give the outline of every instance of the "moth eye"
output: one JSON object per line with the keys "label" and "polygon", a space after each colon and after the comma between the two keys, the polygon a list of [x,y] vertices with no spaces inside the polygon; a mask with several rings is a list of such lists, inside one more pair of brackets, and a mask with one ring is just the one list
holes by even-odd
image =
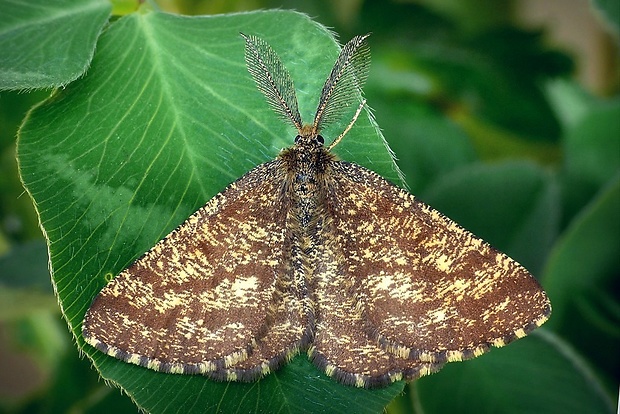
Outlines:
{"label": "moth eye", "polygon": [[294,142],[296,143],[294,144],[297,144],[301,138],[301,135],[297,135],[295,138]]}
{"label": "moth eye", "polygon": [[317,135],[316,138],[317,142],[321,143],[319,144],[324,144],[324,139],[321,135]]}

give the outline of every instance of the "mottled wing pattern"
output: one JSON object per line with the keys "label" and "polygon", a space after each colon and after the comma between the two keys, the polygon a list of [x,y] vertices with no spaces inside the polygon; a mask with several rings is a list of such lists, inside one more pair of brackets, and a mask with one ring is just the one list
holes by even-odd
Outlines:
{"label": "mottled wing pattern", "polygon": [[344,384],[370,388],[384,386],[392,382],[403,379],[414,379],[438,370],[442,364],[421,362],[397,357],[381,347],[377,340],[369,336],[366,329],[365,316],[362,304],[354,294],[356,274],[345,271],[347,261],[346,256],[351,253],[333,237],[335,222],[327,215],[320,215],[311,261],[317,265],[312,269],[317,313],[314,341],[309,351],[312,362],[329,375]]}
{"label": "mottled wing pattern", "polygon": [[[337,251],[337,257],[330,258],[334,269],[326,273],[337,276],[338,281],[324,280],[318,288],[320,301],[327,301],[318,320],[314,351],[319,361],[347,378],[347,372],[357,372],[369,377],[369,382],[399,379],[399,371],[407,379],[431,372],[437,368],[435,364],[474,357],[486,351],[491,345],[499,346],[524,335],[544,322],[550,313],[550,304],[544,292],[536,281],[523,267],[403,190],[394,186],[375,173],[355,164],[335,160],[326,175],[328,220],[326,224],[336,236],[329,250]],[[380,372],[369,358],[383,361]],[[381,371],[392,373],[380,378]],[[352,376],[359,382],[364,378]]]}
{"label": "mottled wing pattern", "polygon": [[286,198],[281,197],[282,170],[279,159],[257,167],[229,186],[107,285],[96,298],[86,314],[82,333],[87,342],[114,357],[159,371],[177,373],[201,373],[219,379],[253,380],[275,368],[308,340],[306,330],[308,324],[288,275],[292,275],[290,253],[286,238]]}

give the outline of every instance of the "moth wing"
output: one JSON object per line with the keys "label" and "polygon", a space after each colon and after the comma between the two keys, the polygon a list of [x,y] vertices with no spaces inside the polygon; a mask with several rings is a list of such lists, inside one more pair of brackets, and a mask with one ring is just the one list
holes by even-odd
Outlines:
{"label": "moth wing", "polygon": [[[368,334],[366,313],[356,292],[357,287],[356,280],[363,275],[351,266],[349,256],[359,258],[359,252],[350,249],[350,244],[342,243],[342,231],[349,231],[342,225],[350,226],[355,224],[356,217],[347,218],[348,203],[340,205],[340,198],[355,192],[359,196],[358,188],[348,188],[345,177],[335,177],[337,181],[332,181],[332,170],[326,176],[327,188],[331,188],[325,201],[317,212],[312,244],[311,259],[311,277],[316,305],[316,323],[314,340],[309,352],[312,362],[329,376],[344,384],[370,388],[381,387],[402,379],[411,380],[436,371],[441,367],[442,363],[428,362],[400,357],[385,349],[376,339]],[[354,233],[348,235],[354,238]]]}
{"label": "moth wing", "polygon": [[[133,264],[105,286],[93,302],[84,319],[83,336],[88,343],[114,357],[159,371],[177,373],[201,373],[223,379],[230,374],[228,367],[246,361],[253,355],[254,364],[236,371],[236,379],[253,380],[282,359],[302,341],[307,322],[302,321],[301,306],[292,293],[278,292],[289,273],[285,235],[286,200],[281,197],[282,169],[279,161],[275,160],[255,168],[217,195]],[[266,335],[274,328],[278,335]]]}
{"label": "moth wing", "polygon": [[344,384],[368,388],[382,387],[396,381],[404,379],[411,380],[436,371],[441,367],[441,363],[431,363],[399,357],[382,348],[376,339],[369,336],[366,329],[365,316],[359,301],[352,293],[352,274],[339,271],[345,252],[328,243],[327,248],[318,248],[316,253],[320,268],[315,271],[317,304],[318,310],[314,341],[309,351],[312,362],[329,376]]}
{"label": "moth wing", "polygon": [[519,264],[405,191],[393,185],[375,173],[355,164],[337,161],[332,164],[332,184],[328,191],[328,208],[338,244],[344,252],[344,273],[354,282],[349,291],[358,299],[368,335],[378,341],[384,349],[400,357],[419,361],[440,362],[470,358],[481,354],[491,346],[502,346],[510,341],[523,336],[546,321],[551,311],[548,298],[536,280]]}

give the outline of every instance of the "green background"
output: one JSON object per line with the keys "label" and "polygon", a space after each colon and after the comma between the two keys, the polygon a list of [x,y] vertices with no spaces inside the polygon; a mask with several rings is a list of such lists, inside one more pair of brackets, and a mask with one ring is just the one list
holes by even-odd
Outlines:
{"label": "green background", "polygon": [[[510,2],[348,2],[346,7],[319,1],[309,2],[300,10],[318,18],[287,10],[223,13],[287,5],[268,2],[164,2],[139,6],[130,1],[30,1],[27,6],[0,0],[0,89],[1,150],[0,313],[0,412],[135,412],[140,407],[151,412],[357,412],[460,412],[614,412],[620,368],[620,301],[618,297],[620,266],[620,103],[618,96],[618,2],[592,2],[592,7],[612,43],[606,91],[590,92],[573,75],[578,58],[548,44],[542,31],[515,26]],[[371,391],[337,385],[300,356],[283,369],[254,384],[218,383],[195,377],[160,374],[114,360],[85,346],[79,332],[81,320],[93,297],[106,282],[230,182],[292,143],[294,132],[272,113],[245,70],[241,32],[263,36],[281,57],[295,81],[303,119],[311,120],[321,86],[339,51],[330,31],[319,23],[335,27],[342,43],[356,34],[369,32],[373,63],[365,93],[374,118],[367,111],[334,151],[342,158],[369,167],[399,185],[407,185],[416,195],[524,264],[540,280],[553,302],[552,319],[530,336],[471,361],[449,364],[441,372],[414,382]],[[328,142],[343,129],[347,119],[323,132]],[[98,380],[99,375],[125,390],[124,394]],[[49,280],[46,239],[56,298]],[[395,164],[383,136],[396,156]]]}

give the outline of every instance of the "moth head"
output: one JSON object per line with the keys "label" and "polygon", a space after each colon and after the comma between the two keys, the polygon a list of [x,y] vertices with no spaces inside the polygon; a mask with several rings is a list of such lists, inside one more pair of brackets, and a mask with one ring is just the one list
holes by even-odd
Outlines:
{"label": "moth head", "polygon": [[295,138],[295,143],[297,146],[314,147],[322,147],[324,144],[324,139],[318,132],[314,125],[304,125],[298,130],[298,134]]}

